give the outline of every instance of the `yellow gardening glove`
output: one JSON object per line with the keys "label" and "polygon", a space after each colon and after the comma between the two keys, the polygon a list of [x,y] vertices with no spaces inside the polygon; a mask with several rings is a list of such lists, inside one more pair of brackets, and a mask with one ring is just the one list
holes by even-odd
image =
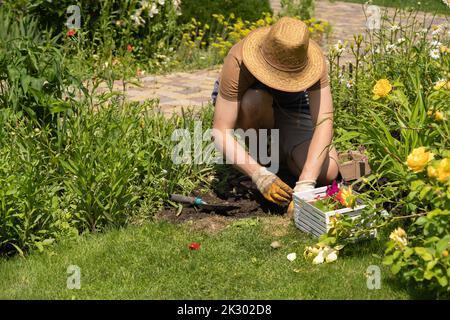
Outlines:
{"label": "yellow gardening glove", "polygon": [[255,184],[261,193],[266,199],[279,205],[286,205],[291,200],[292,196],[292,189],[274,174],[269,171],[264,167],[262,167],[251,176],[252,180]]}
{"label": "yellow gardening glove", "polygon": [[[303,180],[297,182],[295,187],[293,191],[294,193],[306,191],[310,190],[314,190],[316,184],[316,180]],[[287,217],[292,218],[294,214],[294,203],[295,202],[291,201],[288,207],[287,212]],[[310,200],[314,197],[313,193],[309,194],[303,194],[302,199],[306,200]]]}

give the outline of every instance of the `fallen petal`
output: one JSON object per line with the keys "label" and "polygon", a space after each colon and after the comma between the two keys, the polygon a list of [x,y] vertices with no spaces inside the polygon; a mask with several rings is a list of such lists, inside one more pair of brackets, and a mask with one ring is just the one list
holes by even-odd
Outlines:
{"label": "fallen petal", "polygon": [[277,249],[281,247],[281,243],[278,241],[273,241],[270,246],[275,249]]}
{"label": "fallen petal", "polygon": [[334,251],[330,253],[326,256],[326,262],[329,263],[333,262],[337,260],[337,253],[338,252]]}
{"label": "fallen petal", "polygon": [[318,254],[313,260],[313,264],[322,264],[324,261],[324,251],[322,250],[320,250]]}
{"label": "fallen petal", "polygon": [[297,257],[296,253],[291,253],[287,255],[287,259],[292,262],[293,261],[297,258]]}
{"label": "fallen petal", "polygon": [[192,250],[199,250],[201,245],[201,244],[196,242],[192,242],[189,246],[189,249]]}

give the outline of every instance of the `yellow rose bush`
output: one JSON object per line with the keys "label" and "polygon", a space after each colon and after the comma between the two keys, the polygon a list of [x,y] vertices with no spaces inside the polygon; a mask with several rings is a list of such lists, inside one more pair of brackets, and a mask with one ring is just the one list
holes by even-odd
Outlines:
{"label": "yellow rose bush", "polygon": [[[336,128],[335,144],[337,149],[350,150],[360,145],[365,147],[373,173],[352,183],[353,189],[364,197],[363,202],[369,204],[360,217],[352,221],[343,217],[334,221],[332,227],[320,241],[330,246],[346,244],[346,251],[359,236],[366,235],[371,228],[377,228],[379,236],[387,242],[384,261],[391,271],[407,282],[412,281],[439,294],[448,293],[450,289],[450,263],[448,259],[450,227],[450,127],[449,123],[450,109],[450,26],[440,25],[429,28],[425,24],[400,21],[396,18],[382,17],[384,28],[373,31],[371,38],[356,34],[353,40],[345,43],[339,42],[330,48],[330,60],[329,69],[335,109],[334,123]],[[351,60],[342,57],[352,56]]]}
{"label": "yellow rose bush", "polygon": [[398,228],[391,233],[384,263],[390,266],[394,274],[401,272],[406,279],[413,279],[419,282],[424,282],[430,287],[434,288],[438,291],[447,291],[450,287],[450,260],[447,255],[450,247],[450,150],[446,150],[438,159],[432,160],[435,155],[424,147],[420,147],[412,150],[406,163],[410,170],[408,178],[410,192],[407,198],[408,205],[413,213],[413,222],[408,232],[413,235],[409,241],[407,233],[403,228]]}

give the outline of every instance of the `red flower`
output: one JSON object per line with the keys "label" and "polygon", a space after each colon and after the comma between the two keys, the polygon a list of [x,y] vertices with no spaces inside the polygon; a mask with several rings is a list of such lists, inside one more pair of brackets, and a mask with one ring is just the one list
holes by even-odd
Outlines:
{"label": "red flower", "polygon": [[132,48],[134,47],[130,44],[127,45],[127,50],[128,52],[132,52],[134,48]]}
{"label": "red flower", "polygon": [[189,246],[189,249],[192,250],[199,250],[201,245],[201,244],[196,242],[192,242]]}
{"label": "red flower", "polygon": [[71,29],[67,31],[67,35],[68,37],[72,37],[75,36],[75,35],[77,31],[75,29]]}

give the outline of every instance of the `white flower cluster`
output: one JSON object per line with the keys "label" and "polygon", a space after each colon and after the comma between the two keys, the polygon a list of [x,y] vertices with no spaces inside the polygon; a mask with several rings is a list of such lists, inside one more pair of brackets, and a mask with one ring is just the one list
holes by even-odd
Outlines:
{"label": "white flower cluster", "polygon": [[446,4],[450,9],[450,0],[443,0],[444,4]]}
{"label": "white flower cluster", "polygon": [[[160,11],[160,7],[165,5],[166,0],[155,0],[151,1],[145,0],[140,0],[139,7],[130,18],[138,27],[146,23],[143,17],[142,17],[144,12],[147,12],[149,18],[151,19],[157,15],[158,15]],[[167,0],[173,2],[174,7],[177,11],[178,15],[181,2],[181,0]]]}
{"label": "white flower cluster", "polygon": [[336,52],[339,56],[343,54],[345,51],[347,46],[347,42],[343,43],[341,40],[337,40],[339,41],[334,45],[334,48]]}

